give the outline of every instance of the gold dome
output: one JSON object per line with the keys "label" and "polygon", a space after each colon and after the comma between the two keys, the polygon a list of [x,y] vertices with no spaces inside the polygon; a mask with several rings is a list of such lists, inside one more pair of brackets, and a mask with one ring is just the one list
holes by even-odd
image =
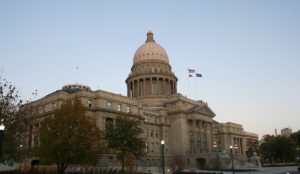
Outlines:
{"label": "gold dome", "polygon": [[148,31],[147,34],[147,39],[145,42],[145,44],[141,45],[136,51],[134,55],[133,65],[134,64],[135,64],[146,61],[161,61],[166,63],[169,64],[169,61],[168,56],[164,48],[158,44],[157,44],[153,38],[153,33],[150,31]]}

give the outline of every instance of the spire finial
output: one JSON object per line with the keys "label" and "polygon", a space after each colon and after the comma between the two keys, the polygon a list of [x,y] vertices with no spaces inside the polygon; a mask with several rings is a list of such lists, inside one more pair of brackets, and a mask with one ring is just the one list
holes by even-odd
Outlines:
{"label": "spire finial", "polygon": [[151,27],[148,27],[148,32],[146,33],[152,33]]}
{"label": "spire finial", "polygon": [[147,40],[145,41],[146,43],[149,42],[155,42],[154,37],[153,39],[153,34],[150,27],[148,29],[147,36]]}

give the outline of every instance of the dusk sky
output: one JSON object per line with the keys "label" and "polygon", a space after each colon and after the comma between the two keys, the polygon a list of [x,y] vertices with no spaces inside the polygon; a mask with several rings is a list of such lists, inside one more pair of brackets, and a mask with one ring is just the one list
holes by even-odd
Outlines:
{"label": "dusk sky", "polygon": [[[15,84],[25,98],[32,98],[31,93],[37,89],[38,93],[37,99],[62,88],[65,84],[80,83],[90,86],[94,90],[100,89],[119,94],[126,95],[126,86],[125,82],[133,62],[133,56],[137,48],[145,42],[147,30],[150,26],[154,34],[154,39],[167,51],[172,68],[178,79],[178,92],[192,99],[205,101],[216,114],[215,120],[222,122],[232,122],[242,124],[246,131],[257,133],[261,136],[265,134],[274,134],[275,127],[279,131],[286,127],[290,127],[296,132],[300,127],[300,0],[251,0],[246,1],[240,0],[178,1],[174,0],[154,1],[105,1],[53,0],[49,1],[13,0],[0,0],[0,69],[3,77]],[[202,78],[188,78],[187,68],[193,69],[202,74]]]}

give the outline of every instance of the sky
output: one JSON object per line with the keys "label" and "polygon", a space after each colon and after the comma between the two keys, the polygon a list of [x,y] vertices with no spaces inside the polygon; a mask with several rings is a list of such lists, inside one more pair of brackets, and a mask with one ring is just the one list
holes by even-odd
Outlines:
{"label": "sky", "polygon": [[[192,99],[205,101],[216,114],[215,120],[222,122],[232,122],[242,124],[246,131],[257,133],[261,136],[267,134],[274,134],[275,129],[279,131],[287,126],[296,131],[300,129],[300,0],[253,0],[249,1],[235,0],[199,0],[181,1],[175,0],[129,1],[56,0],[46,1],[0,0],[0,68],[2,76],[14,84],[26,99],[37,99],[62,88],[65,84],[80,83],[90,86],[94,90],[101,89],[119,94],[126,95],[126,86],[125,82],[133,62],[133,56],[137,48],[145,42],[147,29],[151,28],[157,43],[164,47],[168,54],[171,66],[178,79],[178,92]],[[188,78],[187,68],[193,69],[202,74],[202,78]],[[30,94],[38,89],[38,95],[34,97]]]}

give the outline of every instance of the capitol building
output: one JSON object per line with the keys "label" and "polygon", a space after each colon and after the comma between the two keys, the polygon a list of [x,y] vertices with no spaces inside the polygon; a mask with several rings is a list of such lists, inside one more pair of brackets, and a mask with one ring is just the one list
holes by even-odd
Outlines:
{"label": "capitol building", "polygon": [[[154,170],[161,167],[162,152],[164,155],[166,168],[173,170],[179,169],[198,168],[211,168],[216,167],[217,161],[221,152],[229,156],[231,151],[230,146],[235,146],[233,153],[235,158],[235,163],[242,162],[247,160],[246,151],[248,147],[247,143],[248,139],[256,139],[258,135],[245,132],[242,125],[230,122],[222,123],[218,122],[214,119],[216,115],[206,102],[201,100],[193,100],[178,92],[177,87],[178,79],[172,69],[168,55],[165,49],[154,40],[154,34],[148,30],[146,41],[136,51],[133,57],[133,63],[127,79],[125,80],[127,87],[127,96],[125,96],[102,90],[93,90],[88,86],[80,84],[74,84],[66,85],[60,89],[26,105],[33,107],[35,111],[26,116],[30,121],[28,125],[28,130],[25,147],[29,148],[33,148],[38,145],[39,141],[38,129],[42,120],[46,117],[53,115],[55,110],[63,103],[67,100],[74,99],[76,95],[87,108],[87,114],[96,118],[97,124],[103,132],[107,123],[113,122],[116,117],[120,115],[140,120],[143,131],[142,137],[146,139],[146,155],[141,159],[136,160],[137,167],[143,170]],[[114,154],[103,154],[98,164],[101,167],[116,168],[121,165]],[[161,149],[161,140],[165,140],[164,153]]]}

